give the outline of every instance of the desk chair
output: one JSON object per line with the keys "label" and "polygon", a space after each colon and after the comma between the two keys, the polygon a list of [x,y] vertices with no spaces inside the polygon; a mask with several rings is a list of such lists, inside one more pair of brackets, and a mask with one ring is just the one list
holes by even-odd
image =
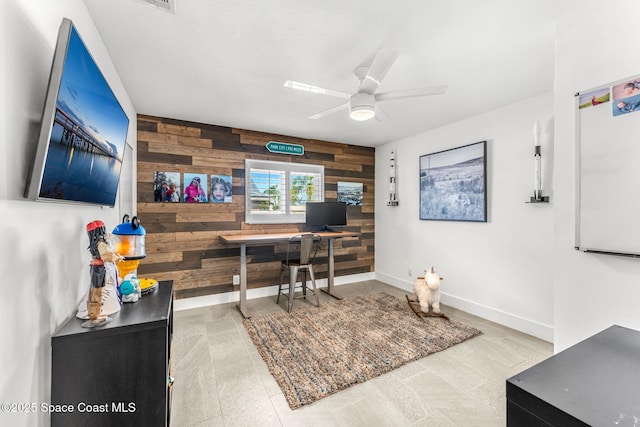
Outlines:
{"label": "desk chair", "polygon": [[[292,311],[293,302],[294,298],[307,298],[307,288],[313,292],[310,294],[315,296],[316,306],[320,306],[313,269],[313,264],[321,239],[319,235],[311,233],[295,235],[289,239],[287,247],[286,259],[281,262],[281,268],[279,284],[279,289],[276,303],[279,304],[280,294],[288,294],[288,313]],[[295,292],[297,279],[300,272],[303,272],[303,279],[301,283],[302,292],[301,296],[295,297]],[[289,284],[288,289],[283,289],[284,273],[289,270]],[[299,245],[299,258],[291,260],[290,256]],[[308,287],[306,274],[307,270],[311,279],[312,289]]]}

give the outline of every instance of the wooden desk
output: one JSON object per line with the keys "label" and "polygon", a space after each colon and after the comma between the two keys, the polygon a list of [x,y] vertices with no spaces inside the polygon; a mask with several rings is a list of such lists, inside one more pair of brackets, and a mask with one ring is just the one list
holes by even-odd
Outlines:
{"label": "wooden desk", "polygon": [[[246,306],[247,276],[246,246],[261,246],[284,242],[288,241],[292,237],[306,232],[290,232],[292,233],[262,234],[245,234],[223,235],[219,236],[225,243],[240,245],[240,299],[238,307],[245,318],[251,317]],[[320,289],[335,298],[342,299],[333,293],[334,277],[334,252],[333,243],[336,238],[353,237],[358,237],[360,234],[356,232],[344,231],[335,231],[331,232],[314,232],[323,238],[328,240],[328,284],[326,289]]]}
{"label": "wooden desk", "polygon": [[559,353],[507,380],[506,388],[507,406],[507,426],[520,427],[616,426],[636,426],[640,415],[640,356],[640,332],[615,325]]}

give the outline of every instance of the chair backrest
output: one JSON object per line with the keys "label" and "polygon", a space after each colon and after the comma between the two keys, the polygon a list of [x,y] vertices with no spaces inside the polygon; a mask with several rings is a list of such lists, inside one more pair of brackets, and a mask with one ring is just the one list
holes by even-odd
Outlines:
{"label": "chair backrest", "polygon": [[314,261],[320,242],[321,238],[319,235],[311,233],[307,233],[294,236],[289,239],[289,246],[287,250],[287,262],[289,259],[289,254],[291,246],[299,243],[300,249],[300,256],[299,261],[301,265],[310,264]]}

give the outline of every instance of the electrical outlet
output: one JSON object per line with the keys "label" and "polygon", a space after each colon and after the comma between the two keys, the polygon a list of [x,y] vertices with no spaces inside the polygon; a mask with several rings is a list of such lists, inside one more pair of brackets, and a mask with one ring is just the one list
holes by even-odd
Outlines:
{"label": "electrical outlet", "polygon": [[239,285],[240,283],[240,276],[238,275],[233,275],[233,285]]}

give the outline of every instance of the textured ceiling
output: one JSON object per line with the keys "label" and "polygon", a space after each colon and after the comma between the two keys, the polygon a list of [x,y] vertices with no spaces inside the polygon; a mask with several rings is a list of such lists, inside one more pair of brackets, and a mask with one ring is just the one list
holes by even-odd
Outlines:
{"label": "textured ceiling", "polygon": [[[488,111],[553,89],[554,40],[555,24],[562,12],[560,2],[552,0],[452,0],[446,1],[404,0],[336,0],[314,1],[288,0],[176,0],[176,14],[171,14],[147,5],[140,0],[84,0],[138,113],[294,136],[372,146],[395,140]],[[347,109],[316,121],[307,117],[342,103],[341,99],[292,90],[282,86],[287,79],[353,94],[359,85],[352,69],[372,58],[380,48],[399,49],[400,55],[379,87],[379,92],[437,85],[449,85],[445,95],[382,102],[382,119],[359,122],[349,119]]]}

